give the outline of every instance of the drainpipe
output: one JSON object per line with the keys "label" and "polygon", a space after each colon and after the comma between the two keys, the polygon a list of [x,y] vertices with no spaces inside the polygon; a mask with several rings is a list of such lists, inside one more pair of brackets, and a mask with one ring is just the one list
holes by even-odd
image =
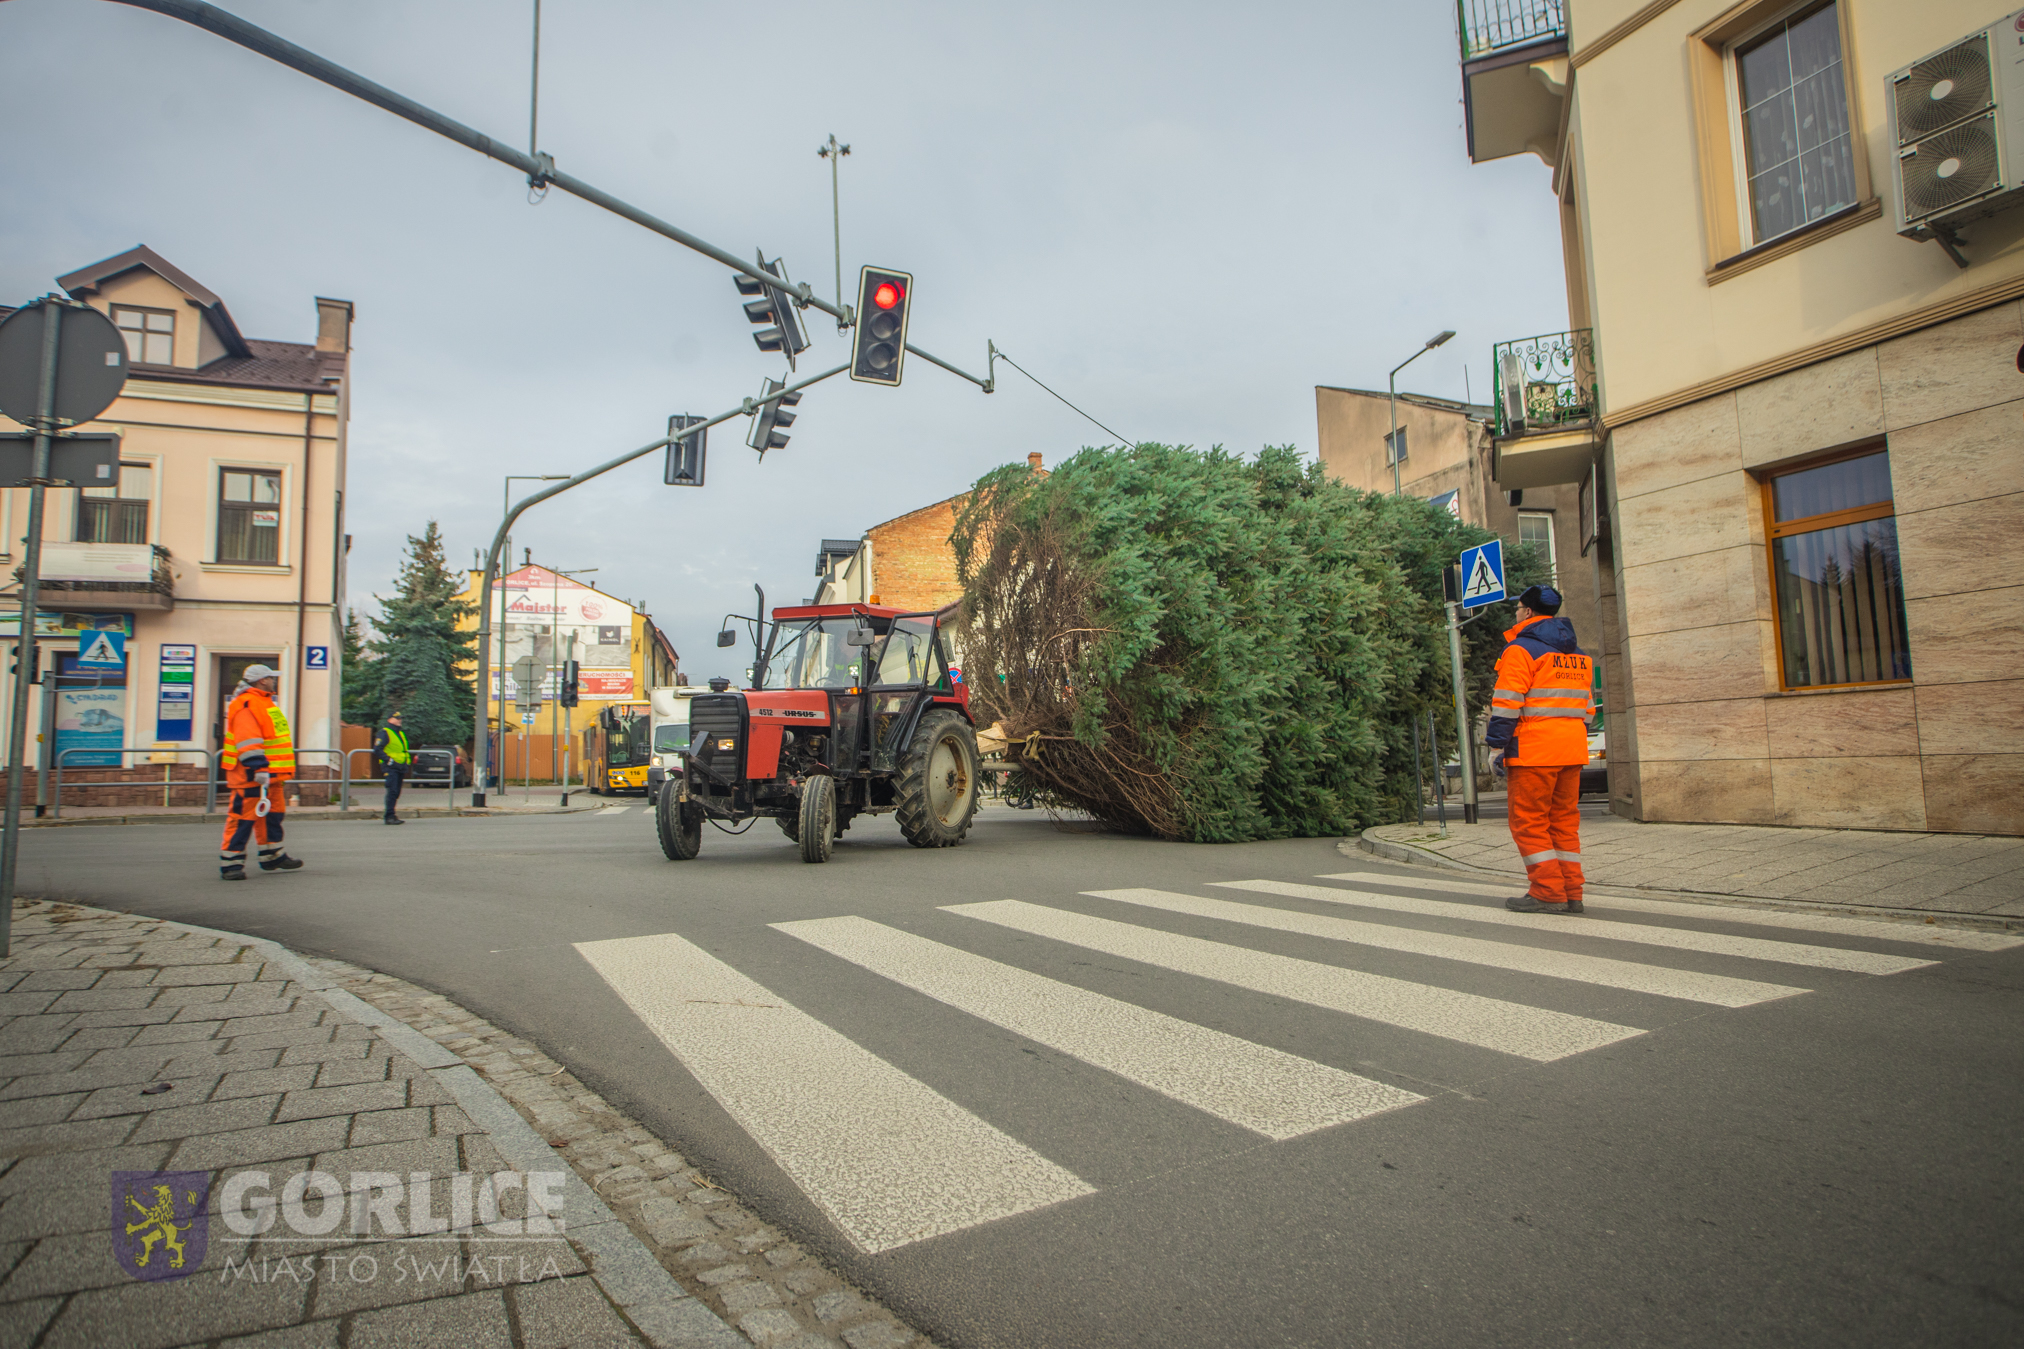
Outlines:
{"label": "drainpipe", "polygon": [[305,422],[303,444],[303,467],[299,489],[302,499],[300,536],[298,543],[298,581],[297,618],[294,649],[296,669],[293,673],[293,708],[291,716],[291,740],[299,745],[302,732],[301,721],[302,691],[306,676],[306,654],[304,650],[306,627],[307,567],[311,500],[310,474],[313,443],[314,393],[305,393]]}

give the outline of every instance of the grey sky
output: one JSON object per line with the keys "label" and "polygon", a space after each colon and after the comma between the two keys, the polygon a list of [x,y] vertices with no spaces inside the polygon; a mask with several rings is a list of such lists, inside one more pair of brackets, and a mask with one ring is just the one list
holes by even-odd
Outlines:
{"label": "grey sky", "polygon": [[[912,341],[981,375],[987,338],[1125,436],[1251,451],[1271,442],[1315,449],[1314,384],[1383,386],[1386,371],[1441,327],[1461,335],[1408,370],[1410,388],[1483,397],[1491,342],[1565,326],[1557,225],[1545,168],[1530,156],[1472,168],[1465,158],[1452,4],[1410,4],[676,4],[647,0],[544,0],[541,141],[561,167],[729,249],[783,254],[793,278],[833,291],[828,167],[813,152],[831,131],[854,147],[842,170],[845,286],[864,262],[916,274]],[[658,438],[670,413],[724,411],[781,368],[754,347],[730,277],[719,265],[557,192],[535,207],[512,171],[182,23],[104,0],[0,2],[0,160],[11,208],[0,214],[0,297],[13,304],[50,290],[55,275],[145,242],[221,295],[249,337],[310,341],[315,294],[357,303],[350,501],[352,603],[387,590],[404,536],[439,518],[454,561],[466,563],[496,526],[502,474],[572,471]],[[1052,465],[1102,434],[1008,369],[993,396],[912,358],[899,391],[832,381],[807,394],[789,446],[756,464],[740,421],[713,434],[705,490],[663,488],[658,454],[530,514],[515,534],[542,564],[597,568],[600,589],[645,602],[675,639],[691,676],[734,672],[711,642],[724,610],[748,610],[755,580],[775,603],[810,594],[815,546],[960,491],[984,471],[1040,450]],[[525,145],[531,0],[235,0],[224,7],[498,138]],[[813,371],[845,359],[833,322],[810,310]]]}

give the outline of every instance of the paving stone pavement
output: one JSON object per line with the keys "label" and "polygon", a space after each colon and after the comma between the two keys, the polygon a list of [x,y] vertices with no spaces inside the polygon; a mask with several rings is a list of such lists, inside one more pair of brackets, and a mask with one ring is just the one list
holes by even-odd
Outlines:
{"label": "paving stone pavement", "polygon": [[[1645,823],[1605,814],[1581,819],[1584,873],[1590,885],[1662,890],[1676,893],[2024,920],[2024,837],[1730,825]],[[1442,862],[1515,879],[1524,874],[1505,822],[1493,821],[1475,825],[1450,824],[1445,837],[1435,826],[1406,824],[1379,826],[1363,832],[1363,851],[1384,854],[1388,844],[1398,859]]]}
{"label": "paving stone pavement", "polygon": [[376,1345],[655,1346],[882,1349],[927,1343],[839,1280],[544,1056],[429,992],[335,961],[305,961],[265,941],[68,904],[17,901],[12,956],[0,962],[0,1346]]}

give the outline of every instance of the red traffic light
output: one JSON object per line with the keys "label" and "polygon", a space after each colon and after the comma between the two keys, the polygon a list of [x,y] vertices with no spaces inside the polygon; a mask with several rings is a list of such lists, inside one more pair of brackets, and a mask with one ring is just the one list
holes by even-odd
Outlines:
{"label": "red traffic light", "polygon": [[902,298],[901,287],[891,282],[884,282],[877,287],[873,295],[873,302],[878,308],[889,310],[896,306]]}

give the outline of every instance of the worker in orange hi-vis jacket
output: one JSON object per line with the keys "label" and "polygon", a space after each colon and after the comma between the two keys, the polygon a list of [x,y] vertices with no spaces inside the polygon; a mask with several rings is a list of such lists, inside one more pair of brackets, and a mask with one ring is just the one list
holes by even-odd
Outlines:
{"label": "worker in orange hi-vis jacket", "polygon": [[1535,913],[1581,913],[1584,907],[1578,809],[1580,774],[1588,758],[1587,725],[1594,715],[1592,660],[1578,649],[1572,625],[1557,616],[1563,598],[1551,586],[1533,586],[1518,597],[1516,625],[1505,634],[1507,644],[1498,661],[1486,741],[1499,755],[1508,775],[1508,823],[1529,877],[1527,894],[1506,900],[1508,910]]}
{"label": "worker in orange hi-vis jacket", "polygon": [[276,670],[256,663],[246,668],[225,715],[225,742],[220,762],[232,795],[220,853],[220,875],[227,881],[245,880],[246,843],[257,833],[259,837],[259,866],[264,872],[298,870],[305,864],[284,852],[285,782],[295,774],[294,750],[288,720],[274,699],[279,680]]}

